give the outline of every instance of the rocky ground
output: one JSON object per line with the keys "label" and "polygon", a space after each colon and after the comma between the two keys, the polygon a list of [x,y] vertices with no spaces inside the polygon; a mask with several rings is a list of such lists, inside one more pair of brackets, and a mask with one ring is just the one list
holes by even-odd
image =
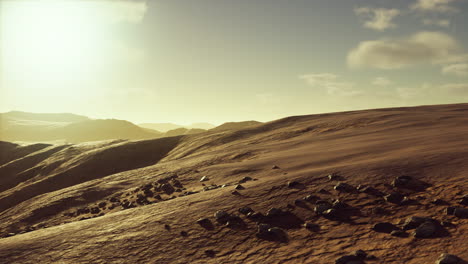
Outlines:
{"label": "rocky ground", "polygon": [[0,148],[0,263],[345,263],[465,263],[468,259],[468,196],[468,104],[373,110],[291,117],[239,130],[215,131],[192,135],[141,141],[114,141],[68,145],[52,145],[42,144],[23,146],[2,142]]}

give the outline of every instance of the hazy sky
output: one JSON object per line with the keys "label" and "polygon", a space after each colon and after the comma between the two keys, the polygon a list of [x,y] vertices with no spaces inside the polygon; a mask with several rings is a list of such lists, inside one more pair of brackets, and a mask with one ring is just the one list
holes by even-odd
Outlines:
{"label": "hazy sky", "polygon": [[38,112],[71,112],[97,118],[117,118],[138,122],[163,122],[188,123],[204,121],[217,124],[225,121],[254,120],[267,121],[287,116],[357,109],[412,105],[468,102],[468,0],[462,0],[263,0],[162,0],[140,1],[27,1],[15,0],[0,2],[0,112],[15,110]]}

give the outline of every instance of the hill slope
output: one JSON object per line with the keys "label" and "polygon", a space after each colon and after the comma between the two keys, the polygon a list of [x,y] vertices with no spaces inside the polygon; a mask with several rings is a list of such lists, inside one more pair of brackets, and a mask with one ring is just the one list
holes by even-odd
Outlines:
{"label": "hill slope", "polygon": [[[205,133],[141,141],[110,141],[97,144],[51,145],[30,147],[1,143],[2,164],[0,168],[0,233],[5,237],[0,239],[0,259],[6,263],[332,263],[338,258],[360,248],[374,257],[364,263],[434,263],[441,253],[452,253],[467,261],[466,243],[468,227],[468,219],[446,214],[446,206],[467,207],[458,203],[462,196],[468,193],[468,104],[369,110],[306,116],[290,117],[237,130],[209,131]],[[405,219],[411,216],[430,216],[436,231],[427,238],[413,237],[413,228],[396,236],[372,228],[375,224],[388,222],[401,229]],[[338,198],[343,203],[335,203],[335,210],[322,215],[316,214],[314,208]],[[407,197],[405,201],[396,203],[393,199],[382,196],[397,192]],[[257,221],[280,229],[258,233]],[[247,206],[263,215],[246,216],[237,210]],[[215,219],[214,214],[218,209],[239,217]],[[266,212],[273,207],[281,209],[282,213]],[[404,176],[398,183],[392,186],[395,177]],[[307,221],[310,229],[301,227]],[[234,188],[240,181],[243,187]],[[371,187],[355,189],[359,185]],[[198,223],[199,218],[209,219]],[[325,201],[317,204],[317,198]],[[333,173],[331,180],[326,176]]]}

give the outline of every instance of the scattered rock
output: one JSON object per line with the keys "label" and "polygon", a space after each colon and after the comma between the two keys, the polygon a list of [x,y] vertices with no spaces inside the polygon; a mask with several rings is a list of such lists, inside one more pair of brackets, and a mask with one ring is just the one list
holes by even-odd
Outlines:
{"label": "scattered rock", "polygon": [[403,200],[406,197],[400,193],[396,192],[392,192],[391,194],[384,196],[384,199],[388,202],[396,204],[401,204]]}
{"label": "scattered rock", "polygon": [[175,179],[172,180],[172,185],[177,188],[183,188],[183,186],[179,180]]}
{"label": "scattered rock", "polygon": [[169,195],[173,193],[174,193],[175,189],[174,190],[173,186],[168,183],[163,184],[161,186],[161,190],[167,194]]}
{"label": "scattered rock", "polygon": [[338,184],[334,186],[334,189],[340,192],[352,192],[356,189],[354,187],[346,183],[341,182],[339,183]]}
{"label": "scattered rock", "polygon": [[202,218],[198,220],[197,219],[197,223],[202,227],[206,229],[214,228],[213,227],[213,225],[211,221],[207,218]]}
{"label": "scattered rock", "polygon": [[280,167],[276,165],[275,164],[272,168],[273,170],[280,169]]}
{"label": "scattered rock", "polygon": [[225,211],[221,210],[218,210],[214,215],[215,218],[218,222],[225,223],[227,222],[230,216],[230,214]]}
{"label": "scattered rock", "polygon": [[332,206],[328,201],[320,200],[316,202],[316,206],[314,207],[314,211],[315,213],[320,215],[322,214],[327,210],[331,209],[332,207]]}
{"label": "scattered rock", "polygon": [[447,207],[446,210],[446,214],[449,215],[454,215],[454,212],[456,208],[454,207]]}
{"label": "scattered rock", "polygon": [[404,232],[406,231],[400,230],[395,230],[391,232],[390,235],[397,237],[408,237],[408,233]]}
{"label": "scattered rock", "polygon": [[249,213],[253,213],[255,211],[249,207],[243,207],[238,210],[241,214],[248,215]]}
{"label": "scattered rock", "polygon": [[468,218],[468,209],[464,208],[456,208],[454,211],[454,215],[459,218]]}
{"label": "scattered rock", "polygon": [[302,187],[302,184],[297,181],[291,181],[287,183],[287,186],[290,188],[298,188]]}
{"label": "scattered rock", "polygon": [[181,236],[187,237],[188,236],[188,232],[184,231],[182,231],[180,232]]}
{"label": "scattered rock", "polygon": [[239,192],[235,190],[236,191],[232,191],[231,194],[234,195],[240,195],[240,193]]}
{"label": "scattered rock", "polygon": [[269,209],[266,215],[266,217],[274,217],[283,215],[284,213],[281,209],[275,208],[274,207]]}
{"label": "scattered rock", "polygon": [[349,207],[349,205],[344,202],[340,201],[342,200],[336,199],[337,200],[333,201],[332,208],[337,209],[343,209]]}
{"label": "scattered rock", "polygon": [[247,176],[243,177],[239,182],[240,183],[244,183],[248,181],[252,181],[253,179],[251,177]]}
{"label": "scattered rock", "polygon": [[428,238],[435,237],[439,227],[436,223],[431,221],[430,223],[429,221],[423,223],[417,227],[414,233],[414,236],[417,238]]}
{"label": "scattered rock", "polygon": [[210,179],[206,176],[202,176],[204,177],[201,177],[200,182],[204,182],[209,180]]}
{"label": "scattered rock", "polygon": [[422,224],[426,222],[431,222],[435,221],[433,219],[429,217],[412,216],[408,218],[407,218],[404,223],[403,225],[403,229],[406,230],[414,229],[418,227]]}
{"label": "scattered rock", "polygon": [[312,202],[316,201],[320,199],[321,198],[315,195],[308,195],[302,199],[308,202]]}
{"label": "scattered rock", "polygon": [[371,195],[379,197],[382,197],[384,194],[382,192],[375,188],[371,187],[365,187],[358,189],[358,191]]}
{"label": "scattered rock", "polygon": [[241,185],[240,184],[236,186],[235,189],[237,190],[241,190],[246,189]]}
{"label": "scattered rock", "polygon": [[378,223],[373,226],[372,229],[377,232],[386,233],[391,233],[392,231],[399,230],[399,228],[392,224],[387,222],[381,222],[383,223]]}
{"label": "scattered rock", "polygon": [[461,262],[461,259],[458,257],[457,256],[445,253],[442,253],[439,258],[435,263],[438,264],[457,264]]}
{"label": "scattered rock", "polygon": [[214,257],[216,254],[214,250],[205,250],[205,255],[207,255],[209,257]]}
{"label": "scattered rock", "polygon": [[320,229],[320,226],[316,224],[309,222],[305,222],[307,223],[303,223],[305,224],[303,225],[306,229],[315,231]]}
{"label": "scattered rock", "polygon": [[265,217],[262,213],[258,212],[251,212],[247,214],[247,218],[248,218],[256,222],[263,220]]}
{"label": "scattered rock", "polygon": [[404,175],[405,176],[399,176],[394,179],[392,183],[392,186],[395,187],[407,187],[410,182],[412,181],[412,177]]}
{"label": "scattered rock", "polygon": [[341,178],[337,175],[339,174],[333,173],[332,173],[327,176],[330,181],[338,180]]}
{"label": "scattered rock", "polygon": [[98,214],[100,211],[99,207],[92,207],[90,210],[91,213],[94,214]]}
{"label": "scattered rock", "polygon": [[468,205],[468,195],[464,195],[459,202],[460,204],[464,205]]}

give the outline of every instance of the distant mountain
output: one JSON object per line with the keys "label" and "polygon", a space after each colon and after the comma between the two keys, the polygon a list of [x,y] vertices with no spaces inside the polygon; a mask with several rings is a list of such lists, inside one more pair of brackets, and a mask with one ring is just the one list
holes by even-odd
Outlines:
{"label": "distant mountain", "polygon": [[177,128],[182,128],[183,126],[171,123],[142,123],[137,125],[144,128],[147,128],[159,131],[164,133],[170,130],[179,129]]}
{"label": "distant mountain", "polygon": [[215,126],[209,123],[194,123],[190,125],[186,126],[170,123],[140,123],[142,124],[137,124],[141,127],[147,128],[155,130],[162,132],[167,132],[171,130],[180,129],[178,128],[195,129],[202,129],[207,130],[215,127]]}
{"label": "distant mountain", "polygon": [[39,114],[14,111],[6,113],[0,114],[0,140],[11,141],[42,142],[46,142],[55,141],[76,143],[80,142],[115,139],[145,139],[161,137],[162,133],[149,129],[142,128],[128,121],[111,119],[105,120],[100,119],[96,120],[89,119],[88,117],[71,114]]}
{"label": "distant mountain", "polygon": [[176,129],[170,130],[163,134],[163,137],[169,137],[174,136],[185,135],[201,133],[206,131],[208,130],[195,128],[194,129],[182,128],[178,128]]}
{"label": "distant mountain", "polygon": [[243,121],[241,122],[228,122],[214,128],[210,129],[210,131],[217,131],[232,130],[236,130],[245,128],[253,126],[262,124],[262,122],[254,121]]}

